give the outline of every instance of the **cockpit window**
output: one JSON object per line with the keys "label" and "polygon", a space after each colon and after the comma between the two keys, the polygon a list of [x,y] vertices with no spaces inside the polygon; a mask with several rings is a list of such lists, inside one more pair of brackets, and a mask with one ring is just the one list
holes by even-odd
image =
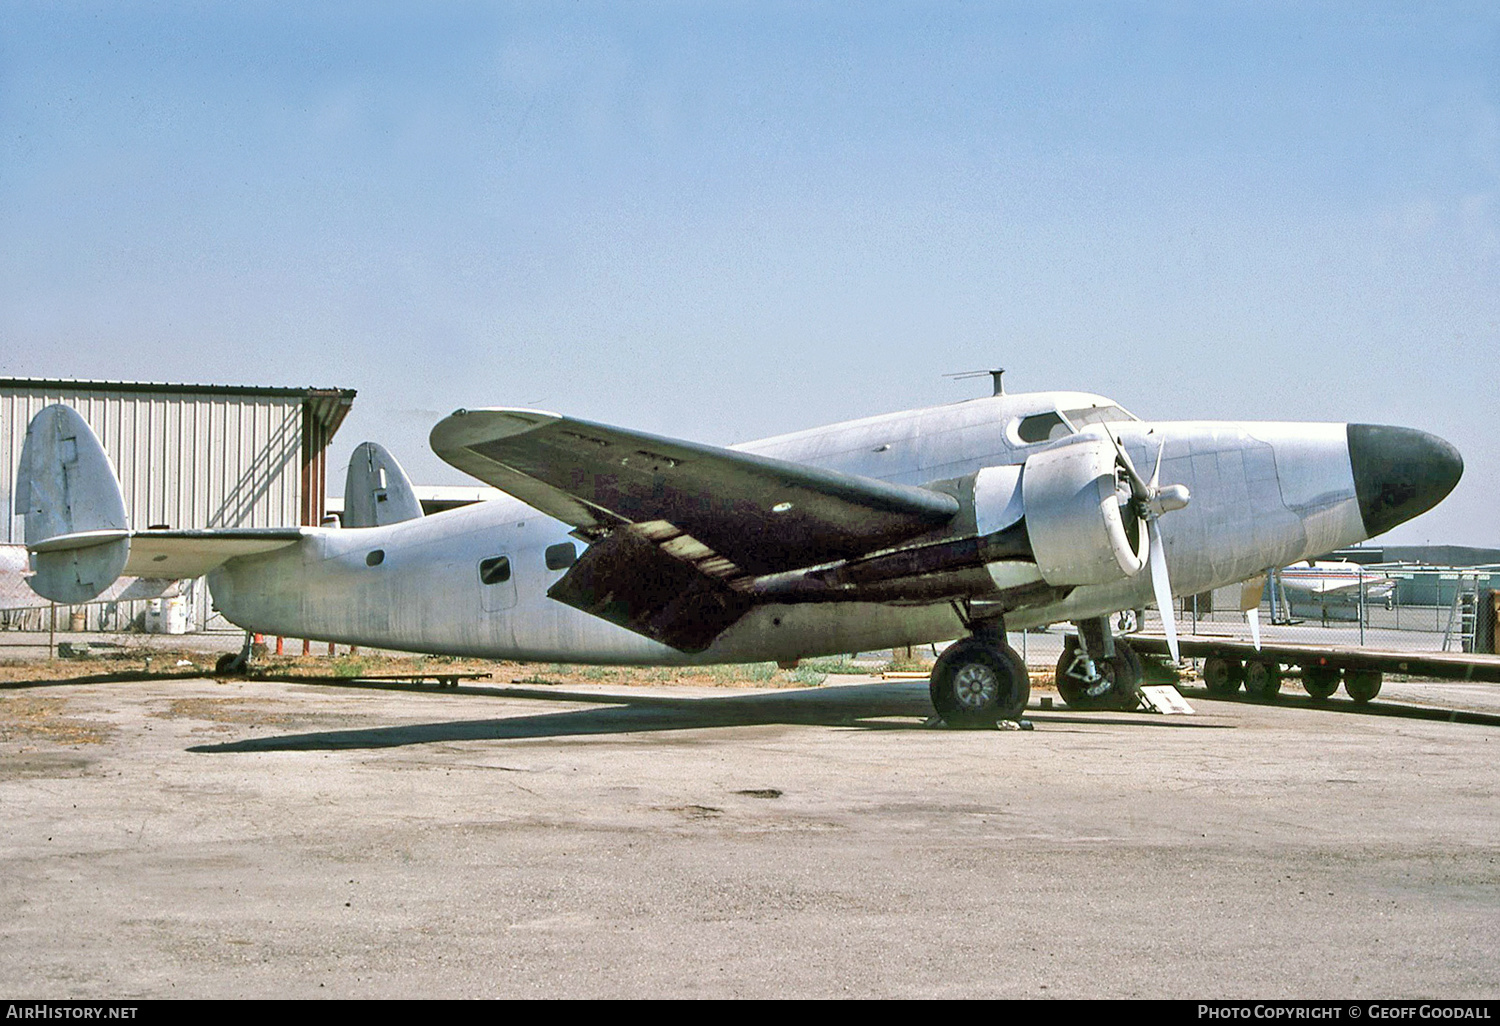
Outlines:
{"label": "cockpit window", "polygon": [[1133,416],[1117,406],[1110,405],[1063,411],[1064,415],[1075,428],[1080,428],[1089,424],[1136,420]]}
{"label": "cockpit window", "polygon": [[1017,434],[1021,441],[1030,444],[1063,437],[1071,433],[1067,425],[1055,410],[1024,417],[1017,426]]}
{"label": "cockpit window", "polygon": [[1031,444],[1063,438],[1090,424],[1136,420],[1132,415],[1115,405],[1106,405],[1058,411],[1047,411],[1025,417],[1016,425],[1017,436],[1022,443]]}

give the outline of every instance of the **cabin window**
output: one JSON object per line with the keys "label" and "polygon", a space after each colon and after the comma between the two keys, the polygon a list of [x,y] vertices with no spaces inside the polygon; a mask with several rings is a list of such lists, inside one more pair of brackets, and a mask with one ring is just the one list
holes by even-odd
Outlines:
{"label": "cabin window", "polygon": [[545,563],[548,570],[563,570],[569,568],[576,562],[577,556],[575,545],[571,541],[550,546],[545,551]]}
{"label": "cabin window", "polygon": [[509,580],[511,576],[511,567],[509,558],[505,556],[496,556],[481,561],[479,565],[479,573],[482,583],[486,585],[495,585]]}
{"label": "cabin window", "polygon": [[381,564],[385,557],[384,551],[380,549],[369,551],[365,559],[367,566],[373,567]]}

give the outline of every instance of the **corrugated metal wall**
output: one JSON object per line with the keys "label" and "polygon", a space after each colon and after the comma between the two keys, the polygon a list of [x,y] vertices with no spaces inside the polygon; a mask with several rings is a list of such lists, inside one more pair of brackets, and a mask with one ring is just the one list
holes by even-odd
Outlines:
{"label": "corrugated metal wall", "polygon": [[[64,402],[77,410],[98,435],[118,471],[132,528],[166,525],[175,528],[286,526],[300,523],[303,396],[260,395],[174,389],[155,392],[46,383],[31,387],[12,385],[0,387],[0,455],[4,460],[0,492],[6,543],[24,542],[24,522],[13,510],[14,481],[27,425],[34,414],[51,403]],[[95,606],[89,612],[91,630],[115,626],[111,621],[139,614],[135,609],[108,610]],[[195,625],[207,625],[210,610],[206,587],[193,588]]]}

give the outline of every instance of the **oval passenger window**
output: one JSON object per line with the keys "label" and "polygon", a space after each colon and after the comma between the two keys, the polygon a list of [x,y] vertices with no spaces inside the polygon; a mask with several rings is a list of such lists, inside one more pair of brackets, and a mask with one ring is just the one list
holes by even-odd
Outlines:
{"label": "oval passenger window", "polygon": [[572,566],[577,561],[576,548],[572,542],[556,544],[548,547],[545,551],[545,565],[550,570],[561,570]]}

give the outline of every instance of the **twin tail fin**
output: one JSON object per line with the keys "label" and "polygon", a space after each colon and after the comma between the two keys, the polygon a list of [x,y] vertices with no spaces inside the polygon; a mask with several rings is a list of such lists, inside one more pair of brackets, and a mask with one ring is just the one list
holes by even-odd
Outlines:
{"label": "twin tail fin", "polygon": [[81,603],[93,599],[112,584],[124,568],[130,552],[130,530],[123,497],[115,470],[95,433],[74,409],[57,403],[41,410],[29,423],[21,454],[14,496],[14,512],[25,519],[25,539],[34,571],[27,583],[42,597],[61,603]]}

